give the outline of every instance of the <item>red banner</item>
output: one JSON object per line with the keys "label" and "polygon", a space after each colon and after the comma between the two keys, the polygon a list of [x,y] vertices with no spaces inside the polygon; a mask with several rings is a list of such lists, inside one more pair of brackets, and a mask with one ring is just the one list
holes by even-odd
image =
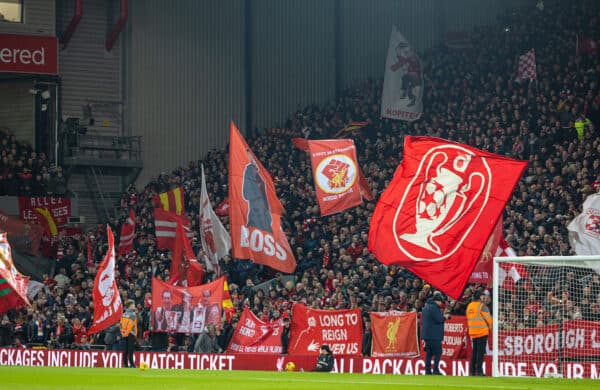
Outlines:
{"label": "red banner", "polygon": [[191,287],[201,285],[204,279],[205,272],[198,262],[191,246],[190,241],[186,238],[184,229],[181,223],[177,223],[176,231],[175,244],[172,253],[171,266],[169,274],[171,276],[167,283],[177,286]]}
{"label": "red banner", "polygon": [[334,355],[342,355],[346,356],[357,355],[361,353],[363,327],[360,309],[338,310],[322,310],[308,309],[304,304],[294,304],[292,311],[292,319],[290,331],[290,338],[288,350],[290,355],[301,354],[318,355],[322,344],[327,344]]}
{"label": "red banner", "polygon": [[471,355],[467,354],[470,350],[471,341],[468,335],[467,321],[465,316],[454,316],[451,318],[444,321],[444,338],[442,344],[442,357],[449,359],[457,359],[466,358]]}
{"label": "red banner", "polygon": [[565,358],[600,356],[600,323],[595,321],[573,320],[568,320],[563,322],[561,331],[559,324],[554,324],[531,328],[517,329],[509,331],[500,331],[498,343],[499,347],[499,357],[504,358],[520,358],[526,355],[528,360],[545,361],[553,361],[558,358],[560,353]]}
{"label": "red banner", "polygon": [[[299,355],[295,356],[261,355],[259,360],[252,354],[224,354],[214,355],[187,353],[148,352],[134,352],[134,360],[138,366],[141,361],[148,363],[151,369],[165,369],[176,370],[187,369],[221,371],[244,370],[282,371],[287,362],[294,362],[296,369],[308,371],[314,369],[317,356]],[[0,348],[0,366],[28,366],[122,368],[122,351],[105,351],[20,349]],[[403,375],[425,375],[423,359],[397,358],[379,358],[345,357],[337,356],[335,360],[333,372],[340,373],[384,374]],[[504,376],[529,376],[541,378],[558,373],[558,366],[555,362],[541,363],[517,360],[513,362],[504,362],[499,364],[500,374]],[[562,365],[563,377],[571,379],[600,379],[600,363],[578,362],[564,362]],[[439,365],[442,375],[451,376],[469,376],[469,360],[444,360]],[[485,359],[483,369],[489,376],[491,359]]]}
{"label": "red banner", "polygon": [[150,314],[152,329],[155,332],[182,333],[200,333],[205,331],[207,325],[212,324],[221,329],[221,312],[224,286],[224,278],[222,277],[210,283],[194,287],[176,287],[155,278],[152,281],[152,305]]}
{"label": "red banner", "polygon": [[111,326],[119,321],[123,313],[123,307],[116,280],[115,279],[115,258],[114,237],[110,226],[107,226],[108,245],[108,249],[106,254],[98,269],[93,288],[93,296],[94,310],[93,323],[89,330],[90,334],[99,332]]}
{"label": "red banner", "polygon": [[58,235],[59,228],[67,224],[68,218],[71,214],[71,202],[70,198],[64,197],[18,197],[20,218],[27,223],[37,223],[44,227],[46,233],[49,237]]}
{"label": "red banner", "polygon": [[308,141],[312,170],[317,198],[322,215],[330,215],[360,204],[362,200],[359,187],[359,169],[356,156],[356,151],[353,140],[348,139],[334,140],[312,140]]}
{"label": "red banner", "polygon": [[283,326],[282,318],[268,323],[262,321],[247,308],[244,309],[234,333],[227,349],[227,353],[240,353],[265,354],[281,354],[282,349],[281,342],[281,334]]}
{"label": "red banner", "polygon": [[30,304],[26,294],[29,282],[29,278],[21,274],[16,268],[13,263],[11,247],[7,239],[7,233],[0,233],[0,314],[5,312],[13,308]]}
{"label": "red banner", "polygon": [[255,263],[265,265],[285,273],[293,273],[296,267],[296,261],[285,234],[281,228],[281,215],[283,208],[277,196],[272,178],[268,172],[254,154],[232,121],[230,126],[229,181],[230,226],[232,242],[233,257],[241,259],[249,259]]}
{"label": "red banner", "polygon": [[372,326],[372,357],[414,357],[419,355],[419,348],[417,328],[417,312],[412,312],[390,311],[388,312],[371,312],[370,315]]}
{"label": "red banner", "polygon": [[384,264],[398,264],[406,268],[454,299],[459,298],[479,258],[490,235],[527,163],[437,138],[406,136],[403,159],[391,182],[380,197],[372,217],[369,235],[369,250]]}
{"label": "red banner", "polygon": [[32,225],[25,223],[20,218],[9,216],[1,212],[0,213],[0,230],[7,232],[11,244],[15,251],[36,256],[38,255],[43,232],[43,228],[38,225]]}
{"label": "red banner", "polygon": [[23,35],[0,34],[0,72],[43,74],[50,74],[54,75],[58,74],[58,41],[56,37],[33,36]]}
{"label": "red banner", "polygon": [[503,220],[500,216],[492,233],[488,239],[477,263],[471,274],[468,283],[482,283],[491,286],[492,284],[493,262],[493,258],[496,254],[500,241],[503,237]]}

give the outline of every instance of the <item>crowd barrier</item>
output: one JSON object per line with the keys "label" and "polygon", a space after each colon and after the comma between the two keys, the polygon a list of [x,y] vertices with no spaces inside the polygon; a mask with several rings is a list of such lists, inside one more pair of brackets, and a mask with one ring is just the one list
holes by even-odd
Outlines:
{"label": "crowd barrier", "polygon": [[[149,363],[150,369],[184,369],[226,371],[235,370],[252,370],[275,371],[283,370],[287,362],[294,362],[297,370],[311,371],[316,365],[316,356],[300,355],[261,355],[259,360],[255,354],[211,354],[152,352],[136,352],[134,357],[137,365],[142,361]],[[122,352],[113,351],[47,350],[0,348],[0,366],[33,366],[117,368],[122,366]],[[345,373],[415,375],[424,375],[424,360],[416,358],[384,358],[336,357],[334,372]],[[503,362],[500,367],[501,373],[507,376],[527,376],[543,377],[552,376],[560,370],[556,363],[540,363],[520,361],[510,362]],[[565,378],[583,378],[600,379],[600,363],[578,362],[562,363],[562,373]],[[455,360],[441,360],[440,369],[443,375],[456,376],[467,376],[469,372],[469,361],[462,359]],[[491,366],[490,361],[487,357],[484,366],[484,371],[489,374]]]}

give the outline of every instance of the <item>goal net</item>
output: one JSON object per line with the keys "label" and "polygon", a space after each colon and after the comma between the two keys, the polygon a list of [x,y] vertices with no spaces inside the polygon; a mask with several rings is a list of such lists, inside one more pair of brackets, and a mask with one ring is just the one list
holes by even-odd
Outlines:
{"label": "goal net", "polygon": [[492,376],[502,376],[562,377],[569,378],[600,378],[600,256],[548,256],[544,257],[494,257],[493,288]]}

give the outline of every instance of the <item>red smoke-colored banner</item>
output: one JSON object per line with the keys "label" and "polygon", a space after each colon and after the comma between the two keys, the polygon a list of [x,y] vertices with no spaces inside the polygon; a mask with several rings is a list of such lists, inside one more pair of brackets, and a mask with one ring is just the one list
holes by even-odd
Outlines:
{"label": "red smoke-colored banner", "polygon": [[476,265],[472,272],[468,283],[482,283],[491,286],[492,284],[493,262],[493,258],[495,255],[501,239],[503,239],[503,219],[500,217],[482,252]]}
{"label": "red smoke-colored banner", "polygon": [[359,167],[357,162],[355,145],[353,141],[348,139],[334,140],[312,140],[308,141],[309,150],[316,193],[322,215],[330,215],[360,204],[362,200],[359,185]]}
{"label": "red smoke-colored banner", "polygon": [[227,349],[227,353],[241,353],[264,354],[281,354],[282,349],[281,342],[281,333],[283,326],[282,318],[268,323],[262,321],[247,308],[244,309],[234,333]]}
{"label": "red smoke-colored banner", "polygon": [[200,333],[205,331],[207,325],[212,324],[221,329],[221,309],[223,297],[224,281],[223,277],[209,283],[194,287],[175,287],[153,277],[152,284],[152,296],[151,319],[152,331],[157,332],[180,333]]}
{"label": "red smoke-colored banner", "polygon": [[371,312],[370,315],[372,326],[372,350],[371,355],[374,357],[414,357],[419,355],[419,347],[417,329],[417,312],[410,312],[390,311],[388,312]]}
{"label": "red smoke-colored banner", "polygon": [[360,309],[338,310],[322,310],[308,309],[304,304],[294,304],[292,311],[292,318],[288,351],[290,355],[301,354],[318,355],[322,344],[327,344],[334,355],[342,355],[346,356],[357,355],[361,353],[363,327]]}
{"label": "red smoke-colored banner", "polygon": [[23,35],[0,34],[0,72],[42,74],[49,74],[53,75],[58,74],[58,39],[55,37],[35,36]]}

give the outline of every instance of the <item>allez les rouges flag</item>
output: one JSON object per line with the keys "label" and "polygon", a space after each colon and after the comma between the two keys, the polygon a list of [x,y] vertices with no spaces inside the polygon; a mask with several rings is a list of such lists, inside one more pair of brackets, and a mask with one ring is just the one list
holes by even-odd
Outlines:
{"label": "allez les rouges flag", "polygon": [[359,168],[357,162],[355,145],[352,139],[337,139],[335,140],[309,140],[308,144],[316,193],[322,215],[330,215],[360,204],[362,200],[359,185]]}
{"label": "allez les rouges flag", "polygon": [[288,351],[290,355],[298,354],[303,355],[319,355],[321,345],[327,344],[334,355],[348,356],[361,354],[363,330],[362,318],[360,309],[337,310],[323,310],[309,309],[303,304],[294,304],[292,311],[292,318]]}
{"label": "allez les rouges flag", "polygon": [[108,242],[109,246],[106,254],[98,269],[95,279],[93,291],[94,314],[93,319],[93,323],[89,330],[90,334],[99,332],[111,326],[119,321],[123,312],[123,306],[115,278],[115,259],[114,238],[110,226],[107,227]]}
{"label": "allez les rouges flag", "polygon": [[282,350],[281,339],[281,334],[283,327],[283,319],[281,318],[267,323],[261,320],[253,313],[248,308],[244,308],[229,345],[227,349],[227,353],[241,353],[264,354],[281,354]]}
{"label": "allez les rouges flag", "polygon": [[229,186],[230,221],[233,253],[233,257],[241,259],[249,259],[255,263],[262,264],[285,273],[293,273],[296,267],[296,262],[280,222],[283,207],[277,197],[274,184],[270,175],[251,150],[235,125],[231,121],[230,128]]}
{"label": "allez les rouges flag", "polygon": [[489,238],[527,163],[438,138],[407,136],[405,140],[403,161],[397,169],[391,182],[380,197],[371,220],[369,235],[369,249],[381,263],[401,265],[454,299],[459,298]]}

